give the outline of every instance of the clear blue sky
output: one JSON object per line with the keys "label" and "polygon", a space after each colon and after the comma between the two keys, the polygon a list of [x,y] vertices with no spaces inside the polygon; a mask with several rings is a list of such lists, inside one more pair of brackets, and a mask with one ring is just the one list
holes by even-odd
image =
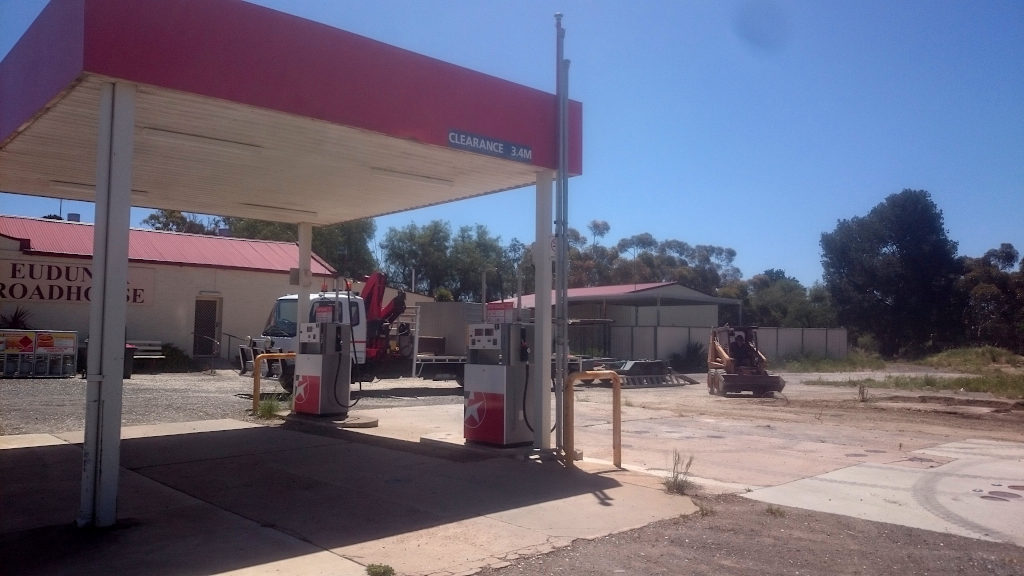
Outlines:
{"label": "clear blue sky", "polygon": [[[841,219],[864,215],[887,196],[907,188],[928,190],[944,214],[947,231],[963,255],[978,256],[1006,241],[1024,252],[1024,6],[1020,0],[843,0],[619,1],[605,0],[397,1],[257,0],[261,4],[536,88],[554,92],[555,11],[564,13],[567,58],[571,59],[570,94],[584,105],[584,174],[570,181],[570,225],[585,233],[590,220],[606,220],[612,228],[602,243],[646,232],[657,238],[733,247],[744,278],[777,267],[809,286],[821,277],[819,238]],[[378,236],[395,227],[446,219],[454,228],[481,223],[506,243],[515,236],[528,243],[533,237],[533,189],[525,189],[378,219]],[[0,0],[0,55],[6,52],[43,3],[37,0]],[[38,216],[58,211],[59,200],[0,195],[0,213]],[[92,206],[64,201],[63,212],[77,211],[90,221]]]}

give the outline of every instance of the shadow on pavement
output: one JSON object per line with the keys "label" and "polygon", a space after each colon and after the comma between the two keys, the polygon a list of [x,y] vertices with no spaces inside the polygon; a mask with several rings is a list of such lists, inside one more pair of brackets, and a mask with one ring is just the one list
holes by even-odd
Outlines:
{"label": "shadow on pavement", "polygon": [[262,427],[122,440],[118,525],[105,531],[73,528],[80,497],[81,446],[65,444],[0,451],[0,511],[0,553],[6,574],[94,573],[207,574],[235,570],[426,529],[588,493],[601,506],[616,506],[604,491],[620,484],[613,479],[563,468],[559,463],[491,457],[460,450],[365,436],[321,428],[319,434],[310,434],[311,426],[298,423],[277,427]]}

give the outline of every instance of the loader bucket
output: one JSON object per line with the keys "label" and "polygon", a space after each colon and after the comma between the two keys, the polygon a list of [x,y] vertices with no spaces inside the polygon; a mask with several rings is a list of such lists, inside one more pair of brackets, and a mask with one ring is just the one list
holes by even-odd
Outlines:
{"label": "loader bucket", "polygon": [[722,374],[721,393],[725,394],[732,393],[752,392],[756,396],[767,396],[774,392],[781,392],[785,386],[785,382],[780,376],[764,374],[757,375],[735,374]]}

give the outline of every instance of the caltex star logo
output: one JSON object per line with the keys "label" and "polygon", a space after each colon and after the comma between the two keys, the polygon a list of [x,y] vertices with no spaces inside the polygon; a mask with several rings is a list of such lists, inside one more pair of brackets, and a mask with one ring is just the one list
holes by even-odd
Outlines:
{"label": "caltex star logo", "polygon": [[484,420],[486,413],[486,407],[484,394],[480,392],[471,392],[466,401],[464,416],[464,423],[467,428],[477,428]]}
{"label": "caltex star logo", "polygon": [[309,382],[307,376],[299,376],[296,380],[294,388],[294,392],[295,396],[294,401],[300,405],[305,403],[307,394],[307,389]]}

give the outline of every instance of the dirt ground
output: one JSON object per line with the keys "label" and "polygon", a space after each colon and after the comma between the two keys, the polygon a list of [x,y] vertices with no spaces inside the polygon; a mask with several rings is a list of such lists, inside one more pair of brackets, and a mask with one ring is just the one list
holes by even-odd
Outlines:
{"label": "dirt ground", "polygon": [[[593,540],[582,540],[548,554],[515,561],[508,566],[483,570],[481,576],[648,574],[696,575],[726,574],[731,575],[801,574],[818,575],[1024,575],[1024,548],[849,517],[768,504],[729,494],[701,494],[698,487],[691,493],[700,513]],[[627,414],[630,407],[665,410],[680,416],[708,420],[747,420],[765,425],[808,424],[836,434],[856,430],[871,430],[901,438],[911,445],[946,438],[978,438],[1024,442],[1024,403],[977,394],[868,388],[862,396],[856,387],[809,385],[822,375],[790,375],[784,395],[769,399],[711,397],[697,384],[681,395],[665,391],[626,394]],[[584,401],[603,401],[604,390],[581,390]],[[824,375],[828,379],[846,380],[862,375]],[[883,374],[870,374],[882,381]]]}
{"label": "dirt ground", "polygon": [[548,575],[708,575],[753,576],[792,574],[821,575],[908,575],[1017,576],[1024,574],[1024,549],[1013,545],[974,540],[940,533],[779,506],[772,506],[733,495],[694,498],[703,511],[695,515],[655,523],[642,528],[594,540],[582,540],[548,554],[519,560],[508,566],[479,572],[479,576]]}

